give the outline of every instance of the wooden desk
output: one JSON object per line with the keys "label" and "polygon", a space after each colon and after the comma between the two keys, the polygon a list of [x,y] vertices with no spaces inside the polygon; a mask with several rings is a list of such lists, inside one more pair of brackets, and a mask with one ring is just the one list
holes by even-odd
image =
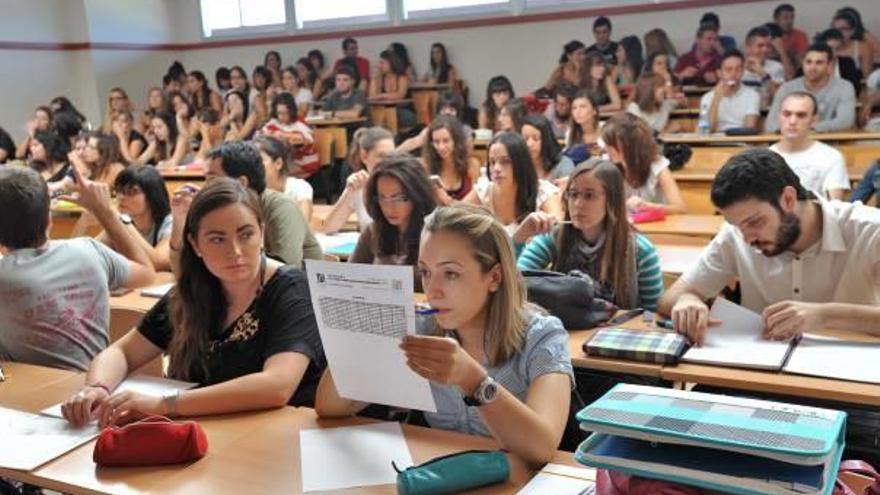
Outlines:
{"label": "wooden desk", "polygon": [[161,171],[169,196],[173,195],[178,189],[188,183],[194,184],[202,188],[206,179],[205,171],[200,169],[168,169]]}
{"label": "wooden desk", "polygon": [[[110,296],[110,304],[111,308],[119,308],[138,309],[147,311],[153,307],[159,300],[158,298],[145,296],[141,295],[141,289],[136,289],[120,296]],[[170,272],[158,272],[154,283],[150,286],[154,286],[174,282],[174,275]]]}
{"label": "wooden desk", "polygon": [[437,101],[440,91],[447,90],[451,88],[450,84],[427,83],[423,82],[416,82],[409,85],[410,94],[411,94],[418,121],[423,124],[429,125],[433,117],[433,111]]}
{"label": "wooden desk", "polygon": [[[733,144],[737,143],[764,144],[773,143],[780,140],[779,134],[775,133],[746,136],[728,136],[716,133],[708,135],[692,134],[663,134],[658,138],[665,143],[682,143],[694,145]],[[851,131],[847,132],[814,133],[811,137],[816,140],[821,141],[827,144],[836,143],[880,140],[880,132]]]}
{"label": "wooden desk", "polygon": [[[634,225],[636,229],[653,240],[657,238],[656,244],[667,244],[696,245],[708,243],[719,231],[724,221],[720,215],[694,214],[685,214],[683,215],[670,215],[665,220],[658,222],[652,222]],[[680,238],[681,242],[669,241]],[[699,242],[689,242],[689,238],[694,238],[691,240]]]}
{"label": "wooden desk", "polygon": [[[93,440],[31,472],[0,469],[0,475],[68,493],[110,494],[165,493],[200,493],[223,494],[260,493],[302,493],[299,441],[301,429],[328,428],[369,423],[366,419],[319,420],[312,409],[285,407],[273,410],[197,418],[209,438],[208,456],[197,462],[186,465],[120,468],[99,468],[92,462]],[[35,384],[49,377],[53,381],[39,389],[43,405],[22,408],[33,411],[66,399],[82,385],[83,374],[30,366],[9,364],[9,380],[0,384],[0,406],[12,407],[9,397],[33,394]],[[470,449],[497,449],[494,440],[457,433],[405,425],[403,429],[415,464],[438,456]],[[509,482],[474,492],[488,494],[507,494],[515,492],[536,473],[515,456],[508,456],[511,464],[511,476]],[[393,484],[345,491],[347,493],[396,493]],[[571,453],[557,452],[552,462],[576,466]]]}
{"label": "wooden desk", "polygon": [[[313,213],[310,222],[310,227],[316,232],[320,231],[322,232],[324,228],[324,222],[325,220],[332,210],[334,205],[316,204],[313,207]],[[353,212],[341,230],[344,231],[358,231],[358,223],[356,215]]]}
{"label": "wooden desk", "polygon": [[393,134],[397,134],[398,130],[397,107],[414,103],[412,99],[382,100],[375,100],[371,99],[369,102],[371,114],[371,118],[373,125],[381,126],[386,128]]}

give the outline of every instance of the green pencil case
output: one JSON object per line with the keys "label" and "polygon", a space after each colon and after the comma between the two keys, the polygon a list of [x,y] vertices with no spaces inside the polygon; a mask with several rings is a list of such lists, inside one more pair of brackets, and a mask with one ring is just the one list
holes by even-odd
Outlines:
{"label": "green pencil case", "polygon": [[487,451],[471,450],[439,457],[426,462],[418,466],[412,466],[402,471],[393,466],[397,472],[397,493],[403,495],[441,495],[455,493],[484,486],[503,482],[509,480],[510,470],[509,460],[502,451]]}

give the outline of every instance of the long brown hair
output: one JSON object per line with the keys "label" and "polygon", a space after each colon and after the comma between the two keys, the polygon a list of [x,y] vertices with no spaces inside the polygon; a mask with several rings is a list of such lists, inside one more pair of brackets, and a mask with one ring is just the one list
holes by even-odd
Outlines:
{"label": "long brown hair", "polygon": [[464,204],[438,208],[434,213],[427,217],[423,232],[428,233],[444,232],[455,233],[470,242],[473,254],[480,266],[483,273],[488,273],[496,264],[500,267],[502,280],[497,291],[490,293],[483,342],[489,366],[497,366],[507,361],[524,347],[528,322],[527,313],[528,306],[524,284],[517,270],[514,253],[508,236],[505,229],[485,208]]}
{"label": "long brown hair", "polygon": [[[604,246],[600,263],[600,281],[610,287],[614,294],[616,304],[629,309],[638,305],[635,242],[633,230],[627,218],[626,197],[623,175],[614,164],[607,160],[593,159],[579,165],[570,175],[564,191],[566,198],[576,178],[583,174],[590,174],[601,182],[605,195],[605,215],[602,226],[605,234]],[[564,273],[582,267],[574,266],[570,255],[575,249],[575,243],[583,234],[571,223],[560,225],[555,234],[556,251],[552,269]],[[563,205],[566,222],[571,219],[568,200]]]}
{"label": "long brown hair", "polygon": [[[170,313],[174,331],[168,348],[169,360],[169,376],[178,379],[192,381],[209,379],[204,357],[207,352],[212,333],[222,328],[229,304],[223,291],[220,280],[210,272],[187,238],[182,245],[180,257],[180,271],[176,286],[170,300]],[[216,178],[208,183],[195,197],[186,218],[184,230],[185,236],[197,237],[201,220],[212,211],[233,204],[242,204],[253,212],[262,230],[263,218],[259,200],[256,193],[244,187],[236,180],[229,178]]]}
{"label": "long brown hair", "polygon": [[98,160],[94,163],[87,164],[91,172],[91,179],[95,181],[100,181],[105,182],[110,169],[111,165],[115,163],[122,163],[123,160],[118,139],[115,135],[103,133],[99,131],[93,131],[86,134],[87,140],[95,139],[97,142]]}
{"label": "long brown hair", "polygon": [[430,125],[425,143],[422,149],[422,159],[428,166],[430,174],[440,174],[442,167],[442,159],[434,148],[432,140],[434,132],[443,129],[448,131],[453,142],[453,160],[456,172],[462,181],[465,181],[468,175],[468,161],[469,155],[467,142],[461,122],[458,118],[450,115],[437,115],[433,120]]}
{"label": "long brown hair", "polygon": [[612,146],[622,154],[625,163],[624,170],[626,182],[634,188],[639,188],[645,185],[650,176],[652,163],[658,158],[659,148],[653,136],[653,131],[644,120],[632,114],[625,112],[621,112],[612,116],[606,123],[602,131],[602,139],[608,146]]}
{"label": "long brown hair", "polygon": [[657,102],[655,97],[657,89],[665,85],[665,80],[660,74],[644,73],[638,78],[632,98],[642,112],[649,113],[653,113],[659,110],[660,106]]}
{"label": "long brown hair", "polygon": [[360,155],[361,150],[368,153],[374,148],[378,142],[388,139],[393,139],[393,135],[387,130],[381,127],[376,126],[372,127],[363,127],[358,129],[353,135],[349,149],[349,164],[355,172],[365,167]]}

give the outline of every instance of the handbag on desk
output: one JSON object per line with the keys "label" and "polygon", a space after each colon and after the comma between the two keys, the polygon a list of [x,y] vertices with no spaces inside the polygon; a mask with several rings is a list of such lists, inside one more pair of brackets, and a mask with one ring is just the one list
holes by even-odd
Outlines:
{"label": "handbag on desk", "polygon": [[93,459],[96,464],[104,466],[143,466],[177,464],[198,460],[207,453],[207,437],[199,424],[193,421],[176,422],[164,416],[151,416],[142,420],[120,427],[113,426],[105,428],[99,436],[94,448]]}
{"label": "handbag on desk", "polygon": [[609,319],[617,312],[618,308],[613,304],[595,296],[595,287],[592,278],[588,275],[578,270],[572,270],[567,274],[544,270],[521,270],[527,289],[527,296],[529,301],[540,306],[552,315],[560,319],[564,327],[571,330],[591,328]]}

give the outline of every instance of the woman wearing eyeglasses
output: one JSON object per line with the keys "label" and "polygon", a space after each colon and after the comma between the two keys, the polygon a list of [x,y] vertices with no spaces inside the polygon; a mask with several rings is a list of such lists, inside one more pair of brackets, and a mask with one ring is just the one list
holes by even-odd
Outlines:
{"label": "woman wearing eyeglasses", "polygon": [[[517,263],[519,269],[549,269],[565,273],[571,270],[579,270],[589,275],[596,284],[598,296],[623,308],[641,307],[653,311],[663,290],[662,272],[655,248],[647,238],[635,232],[628,220],[623,173],[609,161],[594,159],[580,165],[571,174],[563,194],[563,207],[566,224],[552,226],[548,232],[533,237],[519,256]],[[545,223],[553,221],[542,218],[531,223]],[[543,216],[540,212],[529,216]]]}
{"label": "woman wearing eyeglasses", "polygon": [[[418,261],[419,243],[425,216],[431,213],[435,207],[433,188],[420,162],[409,154],[396,154],[383,159],[374,170],[365,188],[366,209],[374,221],[361,232],[358,242],[349,262],[359,263],[405,265],[415,267]],[[416,291],[422,291],[421,279],[414,270],[414,286]]]}

